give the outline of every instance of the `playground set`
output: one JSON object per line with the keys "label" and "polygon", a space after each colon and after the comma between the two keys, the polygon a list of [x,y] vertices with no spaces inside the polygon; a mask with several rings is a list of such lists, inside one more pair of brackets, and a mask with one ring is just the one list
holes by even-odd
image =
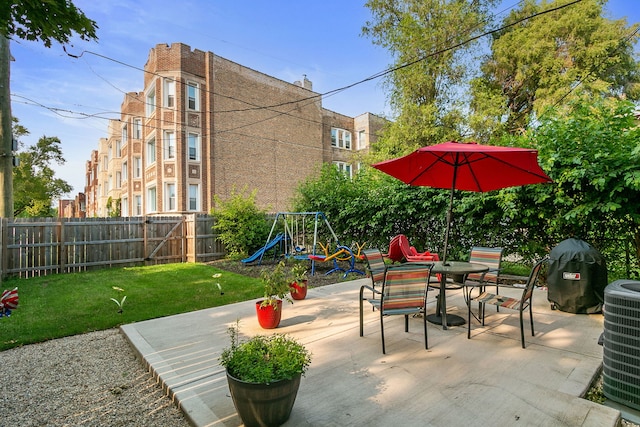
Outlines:
{"label": "playground set", "polygon": [[[311,262],[311,275],[315,275],[316,262],[333,262],[333,268],[325,274],[329,274],[339,271],[344,272],[344,278],[350,273],[366,274],[355,267],[356,260],[362,259],[361,250],[363,245],[355,244],[357,249],[355,253],[352,248],[340,244],[339,240],[323,212],[278,212],[275,217],[265,245],[250,256],[242,260],[243,264],[256,262],[260,265],[264,257],[268,252],[272,251],[274,259],[278,257],[293,258],[299,260],[307,260]],[[319,242],[319,232],[328,240],[326,246]],[[338,262],[348,262],[348,268],[342,268]]]}

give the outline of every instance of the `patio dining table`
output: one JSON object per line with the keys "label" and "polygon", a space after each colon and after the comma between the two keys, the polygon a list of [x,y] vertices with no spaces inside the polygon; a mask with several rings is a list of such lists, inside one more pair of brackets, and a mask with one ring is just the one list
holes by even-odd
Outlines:
{"label": "patio dining table", "polygon": [[463,317],[453,314],[447,315],[446,308],[446,281],[447,275],[462,275],[472,273],[481,273],[489,270],[486,265],[482,264],[459,261],[436,261],[431,271],[432,274],[440,274],[440,281],[439,304],[436,305],[441,308],[434,313],[427,316],[427,320],[432,323],[442,324],[444,331],[449,326],[457,326],[462,325],[466,322]]}

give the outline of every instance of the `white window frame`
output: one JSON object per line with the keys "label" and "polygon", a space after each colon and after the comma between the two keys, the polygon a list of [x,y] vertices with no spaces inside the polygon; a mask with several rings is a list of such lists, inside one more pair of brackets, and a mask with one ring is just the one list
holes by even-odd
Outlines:
{"label": "white window frame", "polygon": [[127,123],[124,123],[122,126],[121,135],[121,139],[124,144],[126,144],[128,141],[128,127]]}
{"label": "white window frame", "polygon": [[190,161],[200,161],[200,135],[196,133],[190,132],[187,137],[188,142],[187,147],[188,148],[187,159]]}
{"label": "white window frame", "polygon": [[145,147],[145,152],[147,161],[146,164],[148,166],[154,164],[156,161],[156,142],[155,137],[152,137],[146,142]]}
{"label": "white window frame", "polygon": [[119,159],[122,155],[122,144],[120,140],[116,140],[115,156]]}
{"label": "white window frame", "polygon": [[122,199],[121,206],[121,216],[124,217],[128,217],[129,215],[128,197],[123,197]]}
{"label": "white window frame", "polygon": [[366,130],[359,130],[357,134],[357,147],[356,147],[358,150],[363,149],[367,147],[366,140]]}
{"label": "white window frame", "polygon": [[199,184],[189,184],[188,189],[189,190],[187,211],[200,211],[200,188]]}
{"label": "white window frame", "polygon": [[128,164],[127,160],[125,160],[122,162],[121,171],[121,176],[122,182],[126,182],[128,179],[128,171],[127,166],[128,168]]}
{"label": "white window frame", "polygon": [[145,109],[147,117],[151,117],[155,112],[156,108],[156,103],[155,82],[145,94]]}
{"label": "white window frame", "polygon": [[172,131],[164,131],[163,137],[164,143],[163,151],[164,159],[175,159],[176,155],[176,148],[175,133]]}
{"label": "white window frame", "polygon": [[143,215],[142,204],[142,196],[140,195],[135,195],[134,198],[134,206],[135,216],[141,216]]}
{"label": "white window frame", "polygon": [[177,185],[173,182],[165,183],[165,211],[177,211]]}
{"label": "white window frame", "polygon": [[122,175],[121,171],[116,171],[115,178],[115,188],[117,189],[121,188],[122,184]]}
{"label": "white window frame", "polygon": [[334,161],[333,163],[341,173],[345,174],[347,177],[352,178],[353,169],[351,164],[345,162],[339,161]]}
{"label": "white window frame", "polygon": [[352,136],[350,131],[344,129],[338,128],[331,128],[331,145],[338,148],[342,149],[351,150],[351,144]]}
{"label": "white window frame", "polygon": [[153,185],[146,188],[146,213],[153,213],[157,212],[157,186]]}
{"label": "white window frame", "polygon": [[186,87],[186,104],[187,110],[194,111],[200,111],[200,85],[195,82],[187,82]]}
{"label": "white window frame", "polygon": [[131,136],[135,139],[142,139],[142,119],[140,118],[134,118],[133,121],[133,136]]}
{"label": "white window frame", "polygon": [[133,157],[133,178],[141,178],[142,174],[142,158],[138,156],[134,156],[136,157]]}
{"label": "white window frame", "polygon": [[172,78],[164,78],[164,89],[163,106],[167,108],[175,108],[175,80]]}

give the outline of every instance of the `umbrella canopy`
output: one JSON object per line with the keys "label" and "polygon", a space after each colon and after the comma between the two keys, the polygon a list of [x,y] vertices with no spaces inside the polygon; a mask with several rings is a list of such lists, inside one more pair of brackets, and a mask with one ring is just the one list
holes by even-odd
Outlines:
{"label": "umbrella canopy", "polygon": [[548,182],[553,182],[539,166],[537,159],[537,150],[514,147],[491,146],[474,143],[459,143],[454,141],[423,147],[406,156],[377,163],[372,166],[410,185],[447,189],[451,191],[443,258],[446,262],[446,257],[453,201],[454,190],[485,192],[509,187]]}

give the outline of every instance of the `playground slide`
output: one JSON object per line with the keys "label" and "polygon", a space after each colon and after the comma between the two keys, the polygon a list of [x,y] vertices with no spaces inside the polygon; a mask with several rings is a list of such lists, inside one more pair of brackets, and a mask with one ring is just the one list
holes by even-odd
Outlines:
{"label": "playground slide", "polygon": [[264,246],[249,257],[241,260],[244,263],[248,263],[253,262],[260,258],[265,252],[271,249],[281,241],[284,239],[284,233],[278,233],[275,237]]}

